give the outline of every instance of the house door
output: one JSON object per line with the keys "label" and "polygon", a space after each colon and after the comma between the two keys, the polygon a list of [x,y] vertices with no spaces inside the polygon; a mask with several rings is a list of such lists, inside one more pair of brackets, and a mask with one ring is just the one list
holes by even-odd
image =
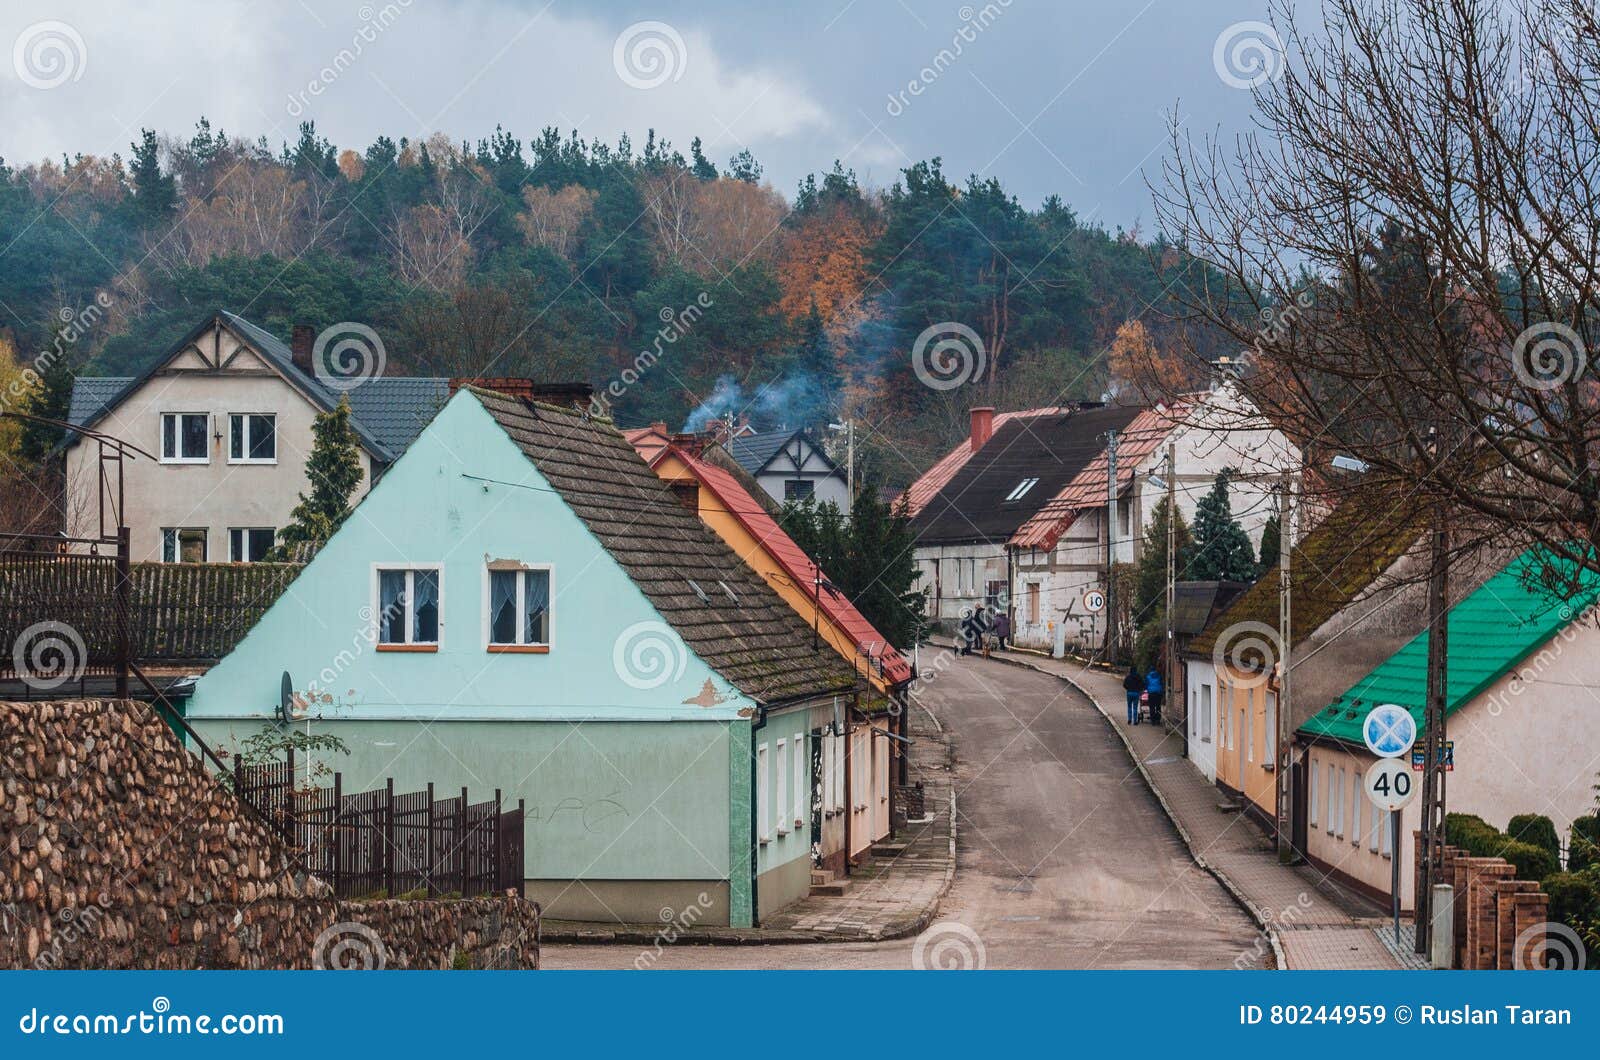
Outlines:
{"label": "house door", "polygon": [[1292,765],[1291,780],[1291,804],[1292,810],[1291,833],[1293,847],[1303,855],[1307,847],[1307,801],[1308,791],[1305,760],[1299,760]]}

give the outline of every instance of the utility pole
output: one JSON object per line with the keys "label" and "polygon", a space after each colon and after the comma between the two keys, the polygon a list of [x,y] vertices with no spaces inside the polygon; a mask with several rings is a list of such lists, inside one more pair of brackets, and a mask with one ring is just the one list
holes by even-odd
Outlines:
{"label": "utility pole", "polygon": [[1113,430],[1106,433],[1106,442],[1108,486],[1107,518],[1106,611],[1108,618],[1105,645],[1105,657],[1109,662],[1113,657],[1115,636],[1118,625],[1116,617],[1116,599],[1114,577],[1118,510],[1116,480],[1116,459],[1117,433]]}
{"label": "utility pole", "polygon": [[[1175,444],[1169,441],[1166,448],[1165,460],[1166,468],[1167,518],[1165,620],[1165,649],[1166,665],[1165,686],[1169,693],[1175,684],[1176,657],[1173,630],[1173,615],[1175,603],[1175,530],[1177,518],[1176,505]],[[1184,728],[1186,744],[1187,738],[1187,721]]]}
{"label": "utility pole", "polygon": [[852,418],[845,421],[847,438],[847,491],[853,504],[855,497],[854,446],[854,422]]}
{"label": "utility pole", "polygon": [[[1424,717],[1424,766],[1420,830],[1422,837],[1417,893],[1414,897],[1416,953],[1429,953],[1431,918],[1431,889],[1442,866],[1446,804],[1444,751],[1446,735],[1448,624],[1448,566],[1449,532],[1442,508],[1435,513],[1431,549],[1428,600],[1428,630],[1427,681]],[[1390,848],[1398,863],[1402,838],[1397,831]]]}
{"label": "utility pole", "polygon": [[1280,670],[1277,707],[1275,719],[1276,821],[1276,848],[1281,864],[1294,861],[1292,826],[1292,709],[1291,705],[1292,593],[1291,558],[1294,540],[1293,478],[1291,472],[1284,472],[1279,491],[1279,570],[1280,592],[1279,641]]}

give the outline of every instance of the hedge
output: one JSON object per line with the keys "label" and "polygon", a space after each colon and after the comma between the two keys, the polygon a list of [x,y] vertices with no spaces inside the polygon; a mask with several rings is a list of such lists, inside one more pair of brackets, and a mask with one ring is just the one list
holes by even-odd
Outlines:
{"label": "hedge", "polygon": [[1511,818],[1505,832],[1511,839],[1527,843],[1547,851],[1560,862],[1560,845],[1555,825],[1549,817],[1535,814],[1521,814]]}
{"label": "hedge", "polygon": [[1575,819],[1570,827],[1568,867],[1571,872],[1578,872],[1592,866],[1600,866],[1600,813]]}
{"label": "hedge", "polygon": [[1517,879],[1537,881],[1560,871],[1559,855],[1533,844],[1512,839],[1475,815],[1446,814],[1446,842],[1461,849],[1474,856],[1503,858],[1517,869]]}

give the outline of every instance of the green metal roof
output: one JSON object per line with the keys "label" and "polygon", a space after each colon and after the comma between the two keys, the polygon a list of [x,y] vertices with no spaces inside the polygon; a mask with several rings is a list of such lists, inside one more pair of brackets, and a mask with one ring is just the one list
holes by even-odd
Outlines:
{"label": "green metal roof", "polygon": [[[1539,585],[1539,573],[1559,562],[1530,549],[1451,609],[1448,619],[1448,678],[1447,715],[1474,699],[1568,625],[1600,597],[1600,576],[1584,570],[1574,579],[1582,587],[1575,593],[1556,592]],[[1377,704],[1392,703],[1408,708],[1422,732],[1429,635],[1425,630],[1298,729],[1301,734],[1363,744],[1361,726],[1366,713]]]}

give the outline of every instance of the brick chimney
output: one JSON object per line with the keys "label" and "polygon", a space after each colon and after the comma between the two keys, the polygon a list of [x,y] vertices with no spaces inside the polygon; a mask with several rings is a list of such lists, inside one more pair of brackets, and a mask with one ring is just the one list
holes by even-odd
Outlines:
{"label": "brick chimney", "polygon": [[313,353],[315,342],[315,330],[311,325],[297,324],[292,326],[291,339],[291,359],[293,364],[308,375],[314,374]]}
{"label": "brick chimney", "polygon": [[995,408],[991,407],[974,407],[969,410],[970,422],[970,444],[972,452],[976,453],[992,438]]}
{"label": "brick chimney", "polygon": [[705,434],[687,433],[676,433],[669,436],[672,446],[695,457],[699,457],[704,451],[708,438]]}
{"label": "brick chimney", "polygon": [[451,395],[465,385],[494,391],[525,400],[539,402],[565,408],[578,404],[588,404],[594,391],[590,384],[583,382],[546,382],[524,377],[454,377],[449,379],[449,391]]}

